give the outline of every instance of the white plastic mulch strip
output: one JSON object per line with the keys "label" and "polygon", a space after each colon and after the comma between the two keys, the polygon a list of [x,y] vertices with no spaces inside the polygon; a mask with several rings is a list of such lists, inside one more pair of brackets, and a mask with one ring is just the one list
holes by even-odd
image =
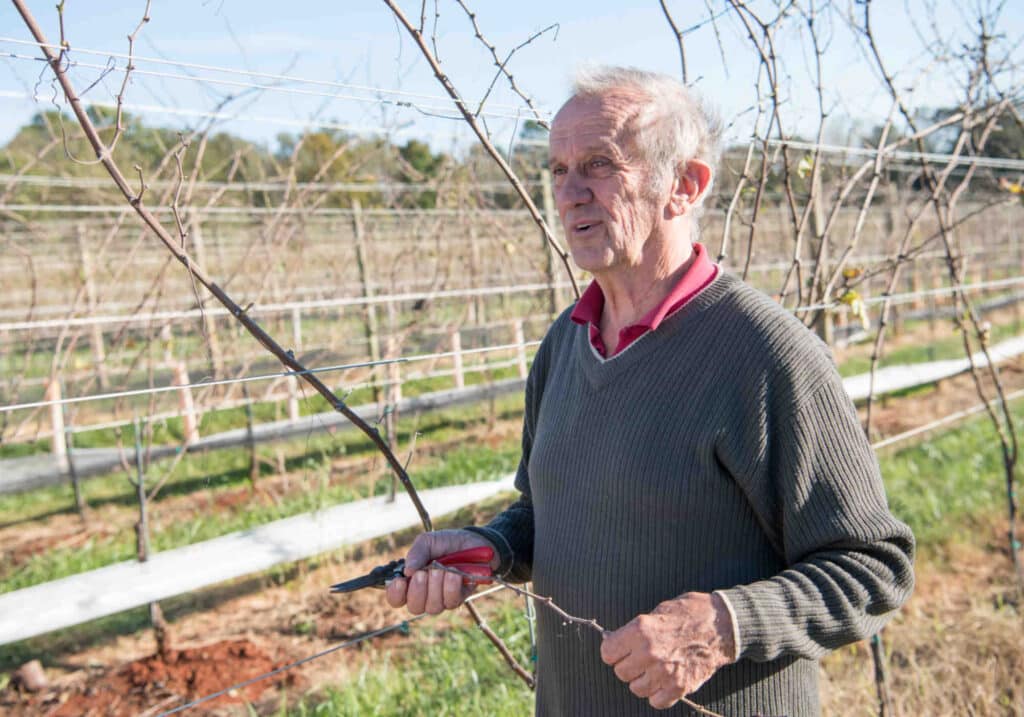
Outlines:
{"label": "white plastic mulch strip", "polygon": [[[281,520],[258,527],[153,555],[147,562],[128,561],[0,595],[0,644],[10,643],[251,574],[420,524],[417,512],[408,496],[402,492],[392,504],[383,495]],[[420,491],[421,500],[431,516],[439,516],[513,488],[512,475],[499,480]]]}

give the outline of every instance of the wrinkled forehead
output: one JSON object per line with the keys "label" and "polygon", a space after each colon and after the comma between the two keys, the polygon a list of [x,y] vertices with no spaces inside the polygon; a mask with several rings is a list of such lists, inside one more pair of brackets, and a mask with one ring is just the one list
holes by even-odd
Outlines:
{"label": "wrinkled forehead", "polygon": [[638,120],[648,99],[640,92],[623,89],[596,96],[575,96],[565,103],[552,121],[549,141],[551,153],[556,154],[582,144],[613,143],[626,152],[639,130]]}

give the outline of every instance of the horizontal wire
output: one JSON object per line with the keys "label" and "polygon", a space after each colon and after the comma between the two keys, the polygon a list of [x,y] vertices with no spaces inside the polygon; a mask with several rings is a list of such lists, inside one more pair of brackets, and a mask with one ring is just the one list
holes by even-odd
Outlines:
{"label": "horizontal wire", "polygon": [[[463,115],[459,114],[444,115],[436,114],[442,112],[453,112],[451,107],[447,102],[444,106],[419,104],[409,100],[368,97],[281,86],[225,79],[195,77],[191,75],[133,68],[129,74],[188,81],[290,95],[318,97],[339,100],[346,100],[382,106],[408,107],[443,119],[464,120]],[[108,72],[126,72],[125,67],[84,62],[68,59],[65,63],[66,70],[80,68],[102,70]],[[476,116],[521,120],[525,114],[521,109],[513,113],[507,113],[487,111],[481,112]],[[2,54],[8,58],[43,63],[49,62],[44,58],[9,52]]]}
{"label": "horizontal wire", "polygon": [[[327,649],[255,677],[246,680],[170,710],[161,713],[156,717],[167,717],[181,712],[234,691],[292,669],[340,650],[389,633],[398,630],[405,629],[411,623],[426,617],[429,613],[421,613],[389,626],[346,641]],[[469,596],[465,601],[466,603],[488,596],[505,588],[499,585],[482,592]]]}
{"label": "horizontal wire", "polygon": [[[431,292],[414,292],[399,294],[275,303],[251,307],[246,313],[259,314],[276,313],[297,310],[398,303],[411,301],[474,297],[503,294],[530,293],[569,286],[566,282],[545,283],[479,288],[446,290]],[[95,316],[0,323],[0,331],[22,331],[49,328],[91,326],[91,325],[140,323],[198,318],[205,316],[233,316],[231,312],[221,306],[202,310],[198,309],[176,312],[155,312],[143,314]],[[1024,275],[1003,279],[895,294],[864,298],[864,305],[874,305],[887,301],[897,304],[931,296],[949,295],[961,291],[976,291],[1024,284]],[[789,311],[798,312],[836,308],[845,304],[839,301],[798,306]]]}
{"label": "horizontal wire", "polygon": [[[279,191],[297,189],[315,189],[329,191],[358,193],[367,192],[399,192],[436,190],[443,187],[438,183],[374,182],[370,183],[312,182],[243,182],[197,181],[188,185],[200,189],[225,189],[229,191]],[[0,173],[0,182],[10,182],[18,184],[53,187],[88,187],[115,188],[108,177],[67,177],[29,174],[21,175]],[[514,190],[507,181],[485,181],[472,183],[473,189],[497,190]],[[176,180],[153,180],[147,182],[147,188],[175,188],[180,183]],[[539,182],[524,182],[524,186],[536,186]]]}
{"label": "horizontal wire", "polygon": [[[914,299],[935,296],[950,295],[960,291],[975,291],[1024,284],[1024,276],[1018,276],[1004,279],[953,286],[895,294],[882,295],[862,299],[863,305],[873,305],[883,303],[887,301],[891,304],[905,303]],[[790,309],[794,312],[836,308],[845,304],[840,301],[825,303],[813,304]]]}
{"label": "horizontal wire", "polygon": [[[349,297],[334,299],[308,300],[295,302],[273,303],[247,308],[244,313],[251,314],[279,313],[295,310],[386,304],[454,298],[471,298],[504,294],[532,293],[557,288],[564,288],[571,286],[566,282],[545,283],[432,291],[362,297]],[[38,321],[0,323],[0,331],[28,330],[46,328],[89,326],[103,324],[118,324],[141,323],[207,317],[234,316],[234,313],[223,307],[214,307],[206,309],[196,309],[180,312],[160,312],[53,319]]]}
{"label": "horizontal wire", "polygon": [[0,413],[38,408],[128,397],[148,395],[190,389],[236,384],[278,379],[291,376],[300,376],[380,366],[410,363],[420,361],[523,348],[538,347],[540,340],[453,351],[432,353],[307,369],[303,371],[285,371],[269,374],[194,382],[186,384],[155,387],[97,394],[0,406]]}
{"label": "horizontal wire", "polygon": [[[0,407],[0,413],[59,405],[169,392],[178,390],[277,379],[286,377],[405,363],[471,354],[531,347],[539,345],[540,341],[533,341],[458,351],[440,352],[366,362],[362,362],[309,369],[305,371],[286,371],[254,376],[196,382],[190,384],[174,385],[44,401],[30,402]],[[874,304],[884,302],[888,298],[891,303],[902,303],[918,298],[954,293],[958,291],[969,291],[1023,284],[1024,276],[1008,279],[915,292],[865,299],[864,304]],[[304,302],[305,305],[330,304],[339,301],[366,302],[365,298],[359,297],[348,300],[330,300],[323,302]],[[830,308],[841,304],[823,304],[798,308],[792,311]],[[199,316],[200,312],[196,310],[185,314]],[[549,288],[549,285],[537,285],[541,288]],[[227,314],[222,308],[218,313]],[[389,297],[393,302],[398,297]],[[214,314],[212,308],[207,314]],[[160,317],[159,313],[150,317]]]}
{"label": "horizontal wire", "polygon": [[[66,303],[45,304],[40,301],[47,297],[56,297],[63,302],[77,287],[66,289],[25,289],[7,292],[1,295],[4,305],[35,299],[38,305],[30,308],[0,308],[0,317],[22,316],[30,310],[37,316],[58,314],[64,316],[69,316],[73,306]],[[290,301],[298,301],[300,296],[363,290],[363,285],[353,280],[336,284],[288,288],[283,293],[291,296]],[[368,282],[369,288],[376,292],[386,289],[411,291],[417,287],[430,286],[436,282],[432,277],[419,280],[410,280],[391,282]],[[536,279],[537,274],[533,270],[492,275],[486,274],[476,276],[482,284],[492,279],[499,280]],[[127,308],[138,309],[138,301],[110,301],[104,300],[92,306],[94,311],[110,311]],[[50,273],[75,272],[79,265],[68,263],[36,264],[35,269]],[[152,283],[148,280],[141,280],[119,282],[119,288],[148,288]],[[135,259],[138,265],[161,265],[165,255]],[[0,266],[0,276],[7,273],[23,277],[24,269],[5,271]],[[471,289],[482,287],[464,286],[452,288]],[[189,308],[182,308],[178,311],[189,311]],[[242,277],[253,279],[251,274]],[[82,310],[80,305],[75,311]]]}
{"label": "horizontal wire", "polygon": [[1017,170],[1024,170],[1024,160],[1004,157],[973,156],[899,150],[880,150],[876,148],[836,145],[795,140],[768,139],[767,143],[772,146],[789,147],[810,151],[815,150],[835,154],[846,154],[869,157],[875,157],[880,153],[887,157],[904,160],[923,159],[935,163],[949,163],[975,165],[984,167]]}
{"label": "horizontal wire", "polygon": [[[399,96],[442,101],[454,101],[448,96],[436,95],[325,80],[306,78],[298,76],[255,71],[174,60],[139,55],[82,48],[76,46],[70,49],[67,54],[80,53],[103,57],[110,57],[129,60],[133,62],[149,62],[155,64],[191,69],[204,70],[248,77],[257,77],[270,80],[362,91]],[[43,47],[59,51],[67,49],[61,46],[0,36],[0,42],[26,46]],[[494,103],[490,106],[512,109],[519,109],[519,105]],[[550,112],[544,113],[550,117]]]}
{"label": "horizontal wire", "polygon": [[[932,422],[887,438],[872,444],[872,448],[877,450],[908,439],[942,426],[984,411],[989,407],[990,403],[981,403],[966,409],[955,412]],[[1024,388],[1007,395],[1004,400],[1008,402],[1024,396]],[[994,399],[994,403],[999,403],[1001,399]]]}
{"label": "horizontal wire", "polygon": [[[354,211],[350,208],[320,207],[289,207],[207,207],[189,210],[195,215],[237,215],[250,216],[273,215],[324,216],[351,216]],[[7,204],[0,204],[0,210],[70,214],[107,212],[111,213],[132,212],[132,206],[125,204],[103,205]],[[360,211],[364,215],[460,216],[466,214],[467,210],[455,208],[411,209],[387,208],[365,208]],[[485,209],[474,211],[480,214],[505,215],[528,215],[524,209]],[[156,206],[146,204],[149,211],[155,213],[166,213],[174,211],[172,206]]]}
{"label": "horizontal wire", "polygon": [[[436,378],[453,377],[456,373],[456,369],[451,369],[424,373],[413,373],[394,380],[386,379],[349,384],[344,387],[348,392],[375,387],[385,388],[396,385],[402,386],[412,382]],[[288,393],[267,393],[261,396],[219,402],[214,405],[195,404],[194,409],[197,414],[215,412],[260,403],[280,403],[293,397]],[[75,435],[127,426],[133,424],[133,418],[107,422],[65,426],[65,433]],[[483,373],[517,365],[520,360],[513,358],[468,365],[463,367],[462,374]],[[53,436],[53,430],[23,431],[9,436],[7,440],[20,442],[47,438]],[[152,423],[182,416],[181,409],[146,415],[146,419]]]}

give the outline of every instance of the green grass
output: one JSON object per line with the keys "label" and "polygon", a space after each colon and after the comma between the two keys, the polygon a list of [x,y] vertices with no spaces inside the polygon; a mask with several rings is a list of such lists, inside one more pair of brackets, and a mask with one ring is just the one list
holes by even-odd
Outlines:
{"label": "green grass", "polygon": [[[1000,446],[988,416],[980,416],[957,428],[895,453],[881,456],[880,461],[892,510],[912,528],[922,549],[928,550],[948,541],[965,538],[978,523],[1006,508],[1006,486]],[[1017,427],[1024,421],[1024,406],[1018,404],[1012,410]]]}
{"label": "green grass", "polygon": [[[343,685],[279,710],[278,716],[311,717],[321,715],[369,716],[380,715],[397,716],[430,715],[459,717],[463,715],[518,716],[533,713],[533,693],[511,672],[484,635],[472,625],[446,632],[437,631],[444,621],[429,619],[410,624],[411,635],[417,644],[407,660],[390,652],[368,662],[356,678]],[[519,601],[502,604],[488,619],[488,624],[500,635],[521,664],[529,668],[530,663],[528,626]]]}
{"label": "green grass", "polygon": [[[383,468],[371,483],[329,483],[328,478],[330,459],[345,453],[367,453],[375,449],[363,434],[347,433],[341,440],[321,435],[298,445],[300,453],[291,457],[291,469],[306,468],[305,488],[271,505],[247,501],[236,508],[211,510],[189,521],[175,521],[152,532],[152,546],[157,551],[167,550],[325,507],[385,493],[390,487],[391,477]],[[116,534],[94,539],[73,548],[60,548],[36,555],[17,567],[0,566],[0,594],[133,558],[135,554],[135,533],[127,526]],[[410,470],[417,488],[423,489],[494,479],[515,470],[519,457],[518,441],[511,441],[497,448],[470,444],[449,451],[439,460],[424,460]],[[218,493],[249,481],[249,459],[245,450],[232,450],[186,458],[187,465],[178,467],[182,474],[162,495],[166,497],[202,489],[212,502]],[[466,409],[427,416],[427,424],[415,426],[422,440],[443,441],[458,437],[467,427]],[[86,484],[91,503],[135,504],[134,489],[122,476],[110,476]],[[0,504],[0,515],[10,516],[32,507],[26,495],[6,497]],[[60,498],[66,510],[70,499],[65,488],[52,488],[34,492]],[[400,422],[399,446],[408,446],[413,421]],[[503,400],[505,409],[513,413],[521,406],[521,396]],[[159,516],[159,501],[150,510]],[[38,511],[42,499],[34,507]]]}

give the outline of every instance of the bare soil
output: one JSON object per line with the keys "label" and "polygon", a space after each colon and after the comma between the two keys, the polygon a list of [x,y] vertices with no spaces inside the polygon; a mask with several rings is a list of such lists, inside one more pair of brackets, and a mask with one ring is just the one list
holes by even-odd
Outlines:
{"label": "bare soil", "polygon": [[[50,687],[37,693],[23,692],[13,683],[0,692],[0,715],[44,715],[48,717],[154,715],[309,656],[344,641],[401,622],[409,615],[385,605],[381,591],[365,590],[343,596],[330,594],[326,588],[335,582],[364,573],[376,565],[403,554],[415,530],[396,540],[382,540],[360,546],[345,560],[339,556],[318,566],[305,566],[290,580],[275,582],[271,577],[252,582],[245,591],[212,590],[200,608],[175,615],[171,625],[173,649],[167,657],[159,657],[151,630],[99,641],[56,657],[46,669]],[[281,687],[312,689],[343,680],[380,649],[415,648],[414,639],[395,631],[352,649],[342,650],[204,703],[196,714],[243,715],[245,702],[273,710]],[[483,520],[488,516],[467,511],[457,518],[462,521]]]}
{"label": "bare soil", "polygon": [[[196,699],[216,692],[226,685],[233,685],[266,673],[278,667],[263,648],[246,639],[229,639],[190,649],[172,650],[165,656],[153,655],[132,661],[69,685],[65,688],[48,692],[34,701],[30,700],[20,706],[27,711],[35,711],[55,717],[74,717],[90,715],[117,717],[151,713],[180,704],[183,699]],[[235,690],[204,703],[206,709],[254,701],[270,687],[296,683],[297,675],[293,672],[285,672],[278,677],[267,679]]]}

